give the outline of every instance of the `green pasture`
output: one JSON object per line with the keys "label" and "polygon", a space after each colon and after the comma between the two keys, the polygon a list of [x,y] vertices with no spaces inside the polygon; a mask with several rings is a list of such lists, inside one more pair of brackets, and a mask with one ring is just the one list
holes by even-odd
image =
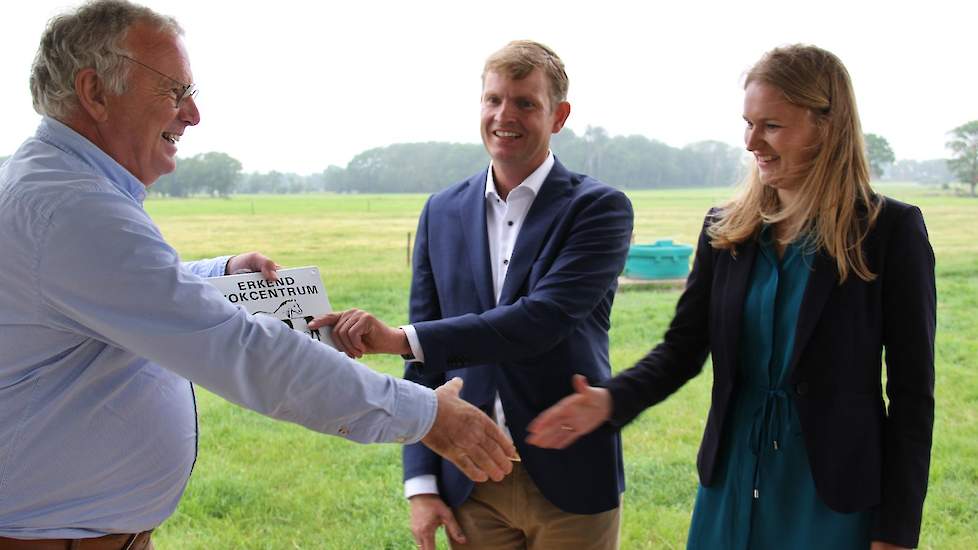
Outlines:
{"label": "green pasture", "polygon": [[[198,389],[200,452],[187,492],[177,512],[158,530],[157,549],[269,548],[410,549],[414,547],[407,523],[407,505],[402,496],[399,445],[364,446],[267,419]],[[297,196],[237,196],[230,199],[151,199],[145,204],[168,240],[187,259],[259,249],[286,266],[319,265],[334,309],[357,307],[371,310],[391,324],[405,323],[410,272],[406,259],[406,244],[426,197],[420,195],[305,195]],[[937,257],[938,314],[937,367],[937,411],[930,484],[921,539],[922,548],[978,548],[978,257],[978,201],[921,187],[893,185],[880,188],[884,193],[922,207]],[[683,548],[696,488],[695,457],[708,409],[711,377],[709,368],[668,401],[648,411],[624,431],[627,476],[622,537],[622,548]],[[618,292],[613,314],[612,357],[616,370],[628,367],[661,337],[680,293],[677,288],[625,287]],[[635,210],[637,243],[667,237],[693,245],[707,207],[730,197],[729,188],[630,192]],[[386,357],[367,357],[368,366],[399,376],[401,361]]]}

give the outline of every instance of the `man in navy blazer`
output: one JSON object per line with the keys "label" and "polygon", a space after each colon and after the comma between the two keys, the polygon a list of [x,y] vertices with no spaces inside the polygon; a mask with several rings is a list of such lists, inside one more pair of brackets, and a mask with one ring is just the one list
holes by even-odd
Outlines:
{"label": "man in navy blazer", "polygon": [[333,339],[352,356],[376,352],[411,354],[404,377],[434,388],[457,376],[463,379],[462,397],[482,409],[509,431],[518,450],[513,473],[501,482],[471,483],[454,465],[419,445],[408,446],[404,453],[405,491],[412,504],[412,531],[420,548],[434,548],[434,532],[445,524],[452,546],[465,541],[465,548],[617,548],[621,497],[624,487],[621,442],[614,430],[598,430],[560,453],[525,445],[526,427],[536,415],[572,392],[571,375],[582,374],[593,384],[610,378],[609,343],[610,311],[632,233],[632,208],[625,194],[590,177],[568,171],[549,151],[550,136],[560,131],[571,109],[566,100],[567,78],[561,61],[551,49],[530,41],[511,42],[487,60],[483,74],[481,135],[492,162],[487,170],[430,197],[420,217],[415,248],[410,303],[410,325],[392,329],[364,311],[352,310],[328,317],[322,322],[334,325]]}

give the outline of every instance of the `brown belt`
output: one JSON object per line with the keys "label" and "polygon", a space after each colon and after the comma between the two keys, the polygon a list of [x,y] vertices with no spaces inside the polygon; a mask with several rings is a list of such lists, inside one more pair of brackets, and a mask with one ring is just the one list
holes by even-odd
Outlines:
{"label": "brown belt", "polygon": [[134,534],[114,534],[94,538],[76,539],[45,539],[29,540],[0,537],[0,550],[152,550],[153,546],[150,539],[152,530]]}

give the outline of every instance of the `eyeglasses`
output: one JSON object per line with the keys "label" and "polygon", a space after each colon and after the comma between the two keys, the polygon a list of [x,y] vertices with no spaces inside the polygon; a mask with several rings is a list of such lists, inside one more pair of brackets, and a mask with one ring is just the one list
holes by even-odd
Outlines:
{"label": "eyeglasses", "polygon": [[196,85],[192,83],[185,83],[161,72],[133,58],[126,55],[118,54],[123,58],[153,72],[165,78],[178,84],[181,87],[172,89],[175,95],[175,107],[179,108],[183,101],[190,97],[194,97],[198,94],[198,89]]}

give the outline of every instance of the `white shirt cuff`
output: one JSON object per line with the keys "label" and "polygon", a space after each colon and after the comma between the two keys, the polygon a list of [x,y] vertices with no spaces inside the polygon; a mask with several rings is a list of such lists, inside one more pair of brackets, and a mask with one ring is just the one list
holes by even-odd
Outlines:
{"label": "white shirt cuff", "polygon": [[438,495],[437,481],[435,475],[421,475],[409,479],[404,482],[404,486],[405,498],[409,498],[421,494],[431,494]]}
{"label": "white shirt cuff", "polygon": [[407,360],[411,362],[424,362],[424,354],[419,341],[415,328],[411,325],[404,325],[399,327],[406,335],[414,359]]}

